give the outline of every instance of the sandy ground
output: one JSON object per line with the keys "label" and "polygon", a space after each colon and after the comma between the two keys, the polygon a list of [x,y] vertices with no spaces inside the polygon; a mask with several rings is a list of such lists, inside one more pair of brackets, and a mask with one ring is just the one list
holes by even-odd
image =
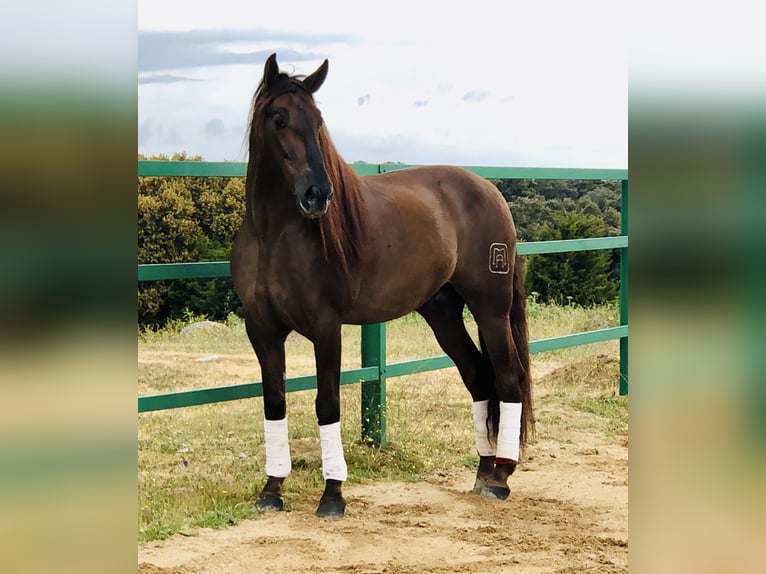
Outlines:
{"label": "sandy ground", "polygon": [[468,492],[473,484],[473,473],[467,469],[451,475],[437,474],[420,483],[380,482],[343,489],[348,505],[345,519],[335,522],[322,521],[313,515],[317,500],[291,501],[291,512],[269,513],[224,530],[201,530],[198,535],[140,544],[138,551],[138,573],[262,573],[305,572],[374,574],[437,573],[472,573],[506,571],[525,573],[628,572],[628,446],[626,436],[607,438],[585,434],[572,437],[574,444],[541,441],[530,446],[520,467],[511,478],[511,495],[507,501],[491,500]]}

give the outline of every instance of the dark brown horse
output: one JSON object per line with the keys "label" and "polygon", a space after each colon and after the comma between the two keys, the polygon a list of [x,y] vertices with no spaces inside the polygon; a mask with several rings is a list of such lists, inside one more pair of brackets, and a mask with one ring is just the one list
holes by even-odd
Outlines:
{"label": "dark brown horse", "polygon": [[[420,167],[360,178],[336,152],[313,97],[327,76],[328,61],[307,77],[280,74],[275,54],[267,59],[263,78],[253,98],[246,186],[246,213],[233,246],[231,269],[235,287],[244,305],[247,332],[262,369],[267,481],[255,506],[262,510],[282,509],[282,483],[291,470],[286,413],[285,380],[285,339],[294,330],[314,342],[317,382],[316,410],[320,435],[325,488],[316,513],[323,518],[342,518],[346,506],[340,489],[347,475],[340,435],[339,379],[341,352],[341,325],[385,322],[415,310],[427,320],[444,352],[453,359],[472,398],[476,445],[480,459],[474,491],[503,500],[509,495],[508,478],[513,472],[532,425],[528,342],[521,263],[516,251],[516,232],[508,206],[496,188],[483,178],[459,168],[443,166]],[[480,348],[476,347],[463,324],[463,306],[467,305],[478,324]]]}

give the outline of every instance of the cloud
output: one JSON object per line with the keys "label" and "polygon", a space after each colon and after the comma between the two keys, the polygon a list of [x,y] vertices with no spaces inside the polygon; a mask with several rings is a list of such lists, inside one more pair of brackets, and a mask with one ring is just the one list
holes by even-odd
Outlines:
{"label": "cloud", "polygon": [[220,119],[214,119],[205,123],[203,130],[205,136],[213,138],[225,136],[227,135],[227,131],[224,125],[224,122]]}
{"label": "cloud", "polygon": [[412,106],[418,108],[423,107],[428,105],[429,101],[427,100],[417,100],[413,102]]}
{"label": "cloud", "polygon": [[476,102],[480,102],[485,100],[488,96],[488,91],[484,90],[472,90],[465,93],[462,98],[463,101]]}
{"label": "cloud", "polygon": [[138,84],[166,84],[184,82],[196,82],[202,80],[188,77],[165,74],[151,74],[153,75],[139,76],[138,80]]}
{"label": "cloud", "polygon": [[369,93],[362,96],[357,97],[356,100],[357,104],[360,106],[366,105],[370,103],[371,97]]}
{"label": "cloud", "polygon": [[158,129],[155,126],[155,122],[151,120],[148,120],[141,123],[139,123],[137,135],[138,145],[141,146],[146,144],[152,139]]}
{"label": "cloud", "polygon": [[[228,51],[225,46],[236,43],[251,43],[261,45],[289,43],[302,46],[320,46],[327,43],[342,43],[351,44],[356,41],[352,35],[335,33],[315,34],[286,33],[263,30],[194,30],[177,32],[138,31],[138,72],[191,68],[203,66],[219,66],[237,64],[252,64],[266,59],[275,49],[255,49],[248,51]],[[284,48],[278,51],[279,60],[302,61],[323,59],[323,56],[310,50]]]}
{"label": "cloud", "polygon": [[173,150],[171,152],[183,149],[183,139],[180,133],[177,129],[171,127],[167,128],[162,124],[157,123],[153,120],[148,120],[139,124],[138,129],[138,141],[139,147],[152,145],[160,151],[157,152],[151,151],[145,155],[151,155],[155,153],[168,153],[168,150]]}

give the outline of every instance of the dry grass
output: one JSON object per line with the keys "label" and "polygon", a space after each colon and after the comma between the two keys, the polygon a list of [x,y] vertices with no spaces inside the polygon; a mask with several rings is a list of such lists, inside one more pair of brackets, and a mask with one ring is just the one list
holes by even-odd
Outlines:
{"label": "dry grass", "polygon": [[[139,476],[139,539],[144,540],[163,538],[175,533],[192,533],[195,528],[205,526],[220,527],[254,515],[252,504],[264,481],[263,412],[261,399],[254,399],[142,414],[138,416]],[[360,385],[347,385],[342,388],[342,428],[351,484],[374,480],[414,480],[433,471],[476,465],[470,418],[470,398],[454,368],[387,380],[388,446],[382,450],[360,445]],[[618,373],[618,342],[607,341],[533,356],[538,437],[571,443],[573,433],[594,431],[612,434],[627,434],[627,398],[616,396]],[[139,334],[139,395],[260,380],[260,371],[240,321],[231,318],[225,331],[211,335],[202,332],[187,338],[179,336],[180,323],[162,331]],[[313,509],[323,486],[313,390],[289,394],[288,403],[293,471],[286,486],[286,508]],[[589,309],[543,305],[529,302],[530,336],[534,339],[617,325],[617,310],[614,305]],[[418,316],[409,316],[387,324],[388,363],[443,354],[424,322]],[[313,351],[309,342],[293,334],[287,343],[288,377],[314,373]],[[359,367],[360,327],[344,326],[343,369]]]}

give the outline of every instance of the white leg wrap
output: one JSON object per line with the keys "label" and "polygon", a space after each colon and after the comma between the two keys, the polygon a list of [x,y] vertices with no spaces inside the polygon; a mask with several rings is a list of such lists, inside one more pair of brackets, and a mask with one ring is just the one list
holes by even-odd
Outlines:
{"label": "white leg wrap", "polygon": [[521,403],[512,403],[500,402],[500,416],[496,455],[498,458],[509,459],[515,461],[519,461],[521,420],[521,415],[522,407]]}
{"label": "white leg wrap", "polygon": [[472,402],[473,421],[475,432],[475,443],[479,456],[495,456],[495,446],[491,444],[488,435],[487,425],[488,409],[488,400]]}
{"label": "white leg wrap", "polygon": [[287,418],[275,421],[264,419],[264,428],[266,459],[266,474],[269,476],[284,478],[290,474],[291,468],[291,462],[288,438],[288,429]]}
{"label": "white leg wrap", "polygon": [[340,428],[340,422],[336,422],[328,425],[319,425],[319,430],[321,447],[322,459],[323,476],[325,480],[331,479],[335,480],[344,481],[347,479],[347,466],[344,457]]}

